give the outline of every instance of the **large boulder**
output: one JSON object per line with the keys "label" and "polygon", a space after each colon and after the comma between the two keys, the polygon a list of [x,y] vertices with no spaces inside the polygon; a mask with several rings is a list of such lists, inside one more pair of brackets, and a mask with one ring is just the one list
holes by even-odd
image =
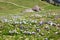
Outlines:
{"label": "large boulder", "polygon": [[[24,10],[23,12],[39,12],[41,9],[38,5],[36,5],[32,8],[29,8]],[[42,10],[43,10],[44,9],[42,9]]]}
{"label": "large boulder", "polygon": [[37,5],[35,5],[32,9],[32,10],[37,12],[41,10],[41,8]]}

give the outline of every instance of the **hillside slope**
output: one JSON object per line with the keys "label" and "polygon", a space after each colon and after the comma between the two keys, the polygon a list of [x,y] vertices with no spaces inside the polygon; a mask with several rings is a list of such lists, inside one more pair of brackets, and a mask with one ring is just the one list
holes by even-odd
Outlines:
{"label": "hillside slope", "polygon": [[[31,8],[36,5],[38,5],[42,8],[46,10],[54,10],[55,12],[55,10],[59,12],[60,8],[60,7],[54,6],[45,2],[43,2],[39,0],[22,0],[24,1],[20,0],[0,0],[0,14],[3,13],[9,13],[7,14],[12,13],[20,13],[20,11],[24,10],[26,8]],[[21,6],[21,4],[22,4],[22,5]]]}
{"label": "hillside slope", "polygon": [[[46,2],[45,2],[38,0],[0,0],[0,40],[60,40],[60,6],[55,6]],[[40,12],[33,11],[35,12],[22,12],[26,9],[32,8],[36,5],[37,5],[42,9],[40,10],[38,11]]]}

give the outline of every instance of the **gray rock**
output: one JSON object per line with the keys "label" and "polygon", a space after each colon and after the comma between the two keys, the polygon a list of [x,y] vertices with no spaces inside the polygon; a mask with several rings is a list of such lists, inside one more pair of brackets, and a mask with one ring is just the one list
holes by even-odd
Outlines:
{"label": "gray rock", "polygon": [[9,20],[5,18],[4,20],[3,18],[3,22],[9,22]]}
{"label": "gray rock", "polygon": [[22,32],[25,34],[31,35],[31,32],[27,31]]}
{"label": "gray rock", "polygon": [[38,28],[35,30],[38,32],[42,31]]}
{"label": "gray rock", "polygon": [[55,34],[58,34],[60,32],[55,32]]}
{"label": "gray rock", "polygon": [[37,32],[32,32],[33,35],[37,34],[35,33]]}
{"label": "gray rock", "polygon": [[48,32],[50,30],[49,26],[46,26],[45,28]]}
{"label": "gray rock", "polygon": [[46,23],[52,26],[56,26],[56,23],[51,22],[53,21],[49,21]]}
{"label": "gray rock", "polygon": [[21,24],[24,23],[20,21],[19,23]]}
{"label": "gray rock", "polygon": [[45,38],[45,40],[48,40],[48,38]]}
{"label": "gray rock", "polygon": [[33,23],[37,23],[37,21],[35,20],[30,21]]}
{"label": "gray rock", "polygon": [[39,24],[42,25],[45,23],[42,21],[40,21]]}
{"label": "gray rock", "polygon": [[31,9],[34,11],[38,12],[42,9],[37,5],[36,5]]}
{"label": "gray rock", "polygon": [[18,33],[16,30],[10,30],[9,33],[11,34]]}
{"label": "gray rock", "polygon": [[58,25],[56,26],[60,28],[60,24],[56,24]]}

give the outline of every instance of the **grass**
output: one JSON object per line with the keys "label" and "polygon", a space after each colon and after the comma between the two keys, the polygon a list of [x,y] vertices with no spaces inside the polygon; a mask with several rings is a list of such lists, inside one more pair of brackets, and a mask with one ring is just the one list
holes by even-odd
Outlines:
{"label": "grass", "polygon": [[[52,21],[57,24],[60,24],[60,18],[56,18],[56,19],[54,18],[58,15],[60,15],[60,11],[58,10],[60,10],[60,6],[55,6],[51,4],[38,0],[0,0],[0,40],[45,40],[45,38],[48,38],[48,40],[60,40],[60,29],[56,29],[59,27],[55,26],[53,26],[46,24],[41,25],[43,26],[39,25],[40,20],[41,21],[45,21],[43,22],[51,20]],[[22,13],[23,10],[29,8],[31,8],[36,5],[38,5],[43,9],[45,9],[40,12],[24,13]],[[33,31],[37,33],[35,35],[33,34],[34,35],[30,34],[32,35],[27,35],[23,33],[25,31],[27,30],[31,32],[33,32]],[[18,33],[19,34],[13,33],[15,34],[9,34],[10,29],[11,30],[15,30],[16,28],[16,30]],[[45,28],[44,30],[45,26],[49,26],[50,30],[48,32]],[[23,26],[24,28],[22,32],[21,31],[20,26]],[[36,30],[37,27],[42,31],[38,32]],[[37,23],[33,22],[34,19],[35,21],[36,19]],[[59,32],[59,34],[55,34],[55,32]],[[33,16],[37,14],[40,16]],[[20,22],[24,22],[21,24],[19,23]],[[18,23],[15,23],[15,22],[19,22]],[[44,33],[44,35],[41,34]],[[18,6],[17,7],[17,5],[18,5]],[[50,14],[49,15],[49,13],[50,13]],[[55,14],[55,15],[54,16],[54,14]],[[42,16],[42,17],[41,18],[41,16]],[[6,21],[7,21],[7,22],[6,23]],[[51,33],[48,33],[49,32]]]}

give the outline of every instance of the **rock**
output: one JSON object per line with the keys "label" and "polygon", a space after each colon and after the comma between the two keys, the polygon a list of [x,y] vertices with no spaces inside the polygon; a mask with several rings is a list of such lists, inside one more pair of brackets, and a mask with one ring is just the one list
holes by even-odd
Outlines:
{"label": "rock", "polygon": [[32,20],[31,23],[37,23],[37,21],[36,20]]}
{"label": "rock", "polygon": [[49,21],[46,23],[52,26],[56,26],[56,23],[51,22],[53,21]]}
{"label": "rock", "polygon": [[35,30],[38,32],[42,31],[38,28]]}
{"label": "rock", "polygon": [[39,12],[41,10],[39,6],[37,5],[36,5],[31,9],[34,11]]}
{"label": "rock", "polygon": [[48,40],[48,38],[45,38],[45,40]]}
{"label": "rock", "polygon": [[24,23],[20,21],[19,23],[21,24]]}
{"label": "rock", "polygon": [[55,34],[58,34],[60,32],[55,32]]}
{"label": "rock", "polygon": [[39,25],[43,25],[44,23],[45,22],[41,21],[40,20]]}
{"label": "rock", "polygon": [[15,30],[11,30],[10,29],[9,34],[12,34],[17,33],[15,34],[19,33]]}
{"label": "rock", "polygon": [[33,35],[37,34],[35,33],[37,32],[32,32]]}
{"label": "rock", "polygon": [[9,22],[9,20],[7,19],[3,19],[3,22]]}
{"label": "rock", "polygon": [[51,26],[53,22],[51,21],[49,21],[46,23],[50,25],[51,23]]}
{"label": "rock", "polygon": [[52,26],[56,26],[56,22],[55,24],[54,22]]}
{"label": "rock", "polygon": [[45,28],[47,31],[50,30],[49,26],[46,26]]}
{"label": "rock", "polygon": [[31,35],[31,32],[27,31],[22,32],[25,34]]}
{"label": "rock", "polygon": [[60,24],[56,24],[58,25],[56,26],[60,28]]}

